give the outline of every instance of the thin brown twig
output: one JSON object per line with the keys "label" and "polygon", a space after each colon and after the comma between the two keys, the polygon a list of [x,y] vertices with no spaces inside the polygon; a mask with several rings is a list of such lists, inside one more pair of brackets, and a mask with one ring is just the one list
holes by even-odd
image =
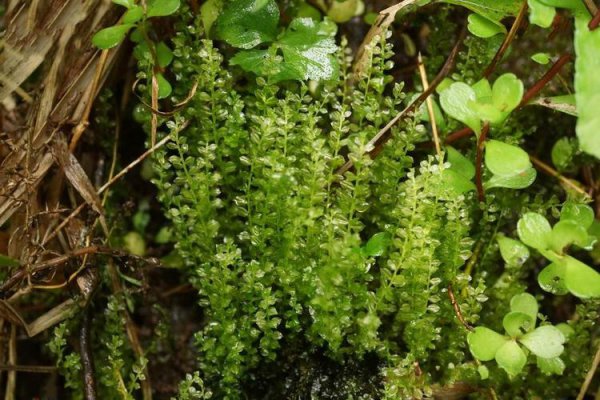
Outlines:
{"label": "thin brown twig", "polygon": [[[414,100],[404,109],[400,112],[379,131],[367,144],[367,148],[370,148],[369,154],[373,159],[382,151],[383,147],[391,137],[391,129],[397,122],[408,114],[415,111],[435,90],[445,77],[449,74],[453,67],[457,56],[463,41],[466,35],[466,26],[463,26],[456,42],[450,54],[440,71],[431,83],[428,89],[426,90]],[[336,175],[342,175],[353,168],[353,161],[350,159],[336,171]]]}
{"label": "thin brown twig", "polygon": [[598,12],[598,8],[594,2],[593,0],[582,0],[586,8],[590,14],[592,16],[593,16]]}
{"label": "thin brown twig", "polygon": [[[16,330],[16,326],[13,324],[11,324],[11,330],[9,343],[8,350],[8,361],[10,365],[17,365],[17,351]],[[11,370],[13,371],[9,371],[5,388],[5,400],[15,400],[16,380],[16,370]]]}
{"label": "thin brown twig", "polygon": [[[433,103],[430,95],[426,100],[427,109],[431,125],[433,138],[435,146],[436,152],[440,161],[443,161],[441,157],[441,149],[438,131],[434,112]],[[421,53],[419,51],[418,56],[418,68],[420,75],[424,91],[428,89],[429,85],[427,75],[423,61]]]}
{"label": "thin brown twig", "polygon": [[529,156],[529,157],[533,165],[539,170],[544,173],[548,175],[556,178],[566,186],[583,195],[587,197],[588,195],[587,191],[583,188],[579,186],[572,180],[564,176],[547,164],[532,155]]}
{"label": "thin brown twig", "polygon": [[0,371],[12,371],[32,373],[48,374],[57,372],[57,367],[53,366],[48,366],[26,365],[0,365]]}
{"label": "thin brown twig", "polygon": [[475,166],[476,170],[475,181],[479,201],[482,202],[485,200],[485,194],[483,184],[483,154],[488,132],[490,127],[489,122],[486,122],[483,127],[477,142],[476,162]]}
{"label": "thin brown twig", "polygon": [[448,289],[448,295],[456,315],[458,319],[461,323],[467,330],[471,331],[474,329],[464,318],[455,297],[453,290],[452,284],[448,284],[447,291]]}
{"label": "thin brown twig", "polygon": [[96,390],[96,386],[94,374],[94,362],[91,350],[90,337],[90,310],[88,306],[84,311],[79,332],[80,352],[80,356],[82,367],[82,371],[84,386],[84,392],[85,400],[97,400]]}
{"label": "thin brown twig", "polygon": [[600,364],[600,345],[599,345],[589,370],[588,371],[584,380],[581,387],[576,400],[583,400],[590,384],[591,384],[593,378],[597,369]]}
{"label": "thin brown twig", "polygon": [[526,14],[528,7],[527,1],[524,0],[515,20],[511,28],[505,37],[500,47],[494,56],[491,62],[485,70],[483,74],[484,77],[488,78],[495,69],[497,65],[501,60],[504,54],[514,39],[519,28]]}

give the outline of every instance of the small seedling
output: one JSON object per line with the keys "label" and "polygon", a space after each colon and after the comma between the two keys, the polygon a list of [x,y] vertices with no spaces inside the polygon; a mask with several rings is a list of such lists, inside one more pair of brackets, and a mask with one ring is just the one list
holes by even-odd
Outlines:
{"label": "small seedling", "polygon": [[559,357],[563,351],[569,327],[565,324],[561,324],[561,326],[543,325],[536,328],[538,305],[536,299],[527,292],[513,296],[510,306],[511,311],[504,316],[503,324],[506,334],[502,335],[486,327],[477,327],[469,333],[467,338],[470,350],[474,357],[481,361],[490,361],[495,359],[498,365],[506,371],[511,378],[518,375],[525,366],[529,352],[533,353],[536,357],[538,367],[546,373],[562,374],[565,365]]}

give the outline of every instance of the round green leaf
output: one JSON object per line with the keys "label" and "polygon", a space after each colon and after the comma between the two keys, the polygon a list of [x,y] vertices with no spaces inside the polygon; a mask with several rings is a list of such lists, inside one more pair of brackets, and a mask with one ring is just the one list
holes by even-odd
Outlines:
{"label": "round green leaf", "polygon": [[455,149],[449,146],[446,148],[447,160],[451,163],[450,169],[454,171],[464,177],[470,180],[475,176],[475,168],[472,162]]}
{"label": "round green leaf", "polygon": [[469,179],[468,179],[454,170],[452,169],[446,169],[442,171],[442,183],[444,188],[449,190],[455,195],[460,195],[472,191],[476,190],[475,184]]}
{"label": "round green leaf", "polygon": [[370,238],[366,244],[363,249],[363,254],[367,256],[374,257],[380,256],[384,254],[387,248],[391,242],[391,235],[387,232],[380,232],[375,234]]}
{"label": "round green leaf", "polygon": [[475,93],[476,97],[478,103],[491,103],[492,93],[491,85],[487,79],[483,78],[471,86]]}
{"label": "round green leaf", "polygon": [[525,354],[518,344],[513,340],[509,340],[499,348],[495,356],[496,361],[500,367],[504,369],[511,377],[518,375],[522,370],[526,363],[527,359]]}
{"label": "round green leaf", "polygon": [[131,8],[123,15],[123,23],[128,24],[133,24],[139,21],[143,18],[143,8],[140,6],[135,6]]}
{"label": "round green leaf", "polygon": [[361,6],[361,0],[346,0],[344,1],[334,1],[327,12],[327,16],[333,21],[337,23],[341,23],[349,21],[353,17],[357,14],[357,12]]}
{"label": "round green leaf", "polygon": [[277,28],[280,16],[278,6],[274,0],[241,0],[233,2],[227,2],[225,7],[216,21],[214,25],[214,32],[217,38],[225,41],[235,47],[246,49],[250,49],[262,43],[274,40],[277,34]]}
{"label": "round green leaf", "polygon": [[475,93],[470,86],[462,82],[456,82],[452,84],[445,90],[440,93],[440,103],[444,111],[451,117],[465,124],[478,134],[481,129],[481,123],[479,117],[470,105],[476,101]]}
{"label": "round green leaf", "polygon": [[566,255],[565,262],[565,284],[568,290],[577,297],[583,298],[600,297],[600,273],[599,273],[587,265],[572,257]]}
{"label": "round green leaf", "polygon": [[519,342],[529,349],[534,354],[543,358],[551,358],[560,356],[564,349],[565,338],[561,331],[555,327],[550,325],[545,325],[537,328],[533,331],[525,335],[519,339]]}
{"label": "round green leaf", "polygon": [[524,313],[528,315],[532,318],[534,322],[537,318],[538,309],[538,305],[537,301],[534,296],[528,293],[522,293],[512,297],[510,303],[510,307],[511,311]]}
{"label": "round green leaf", "polygon": [[477,327],[472,331],[468,333],[467,340],[470,350],[474,357],[482,361],[489,361],[495,358],[497,350],[509,340],[506,337],[486,327]]}
{"label": "round green leaf", "polygon": [[527,153],[519,147],[511,145],[495,140],[490,140],[486,143],[485,150],[485,162],[486,166],[494,175],[505,176],[514,176],[522,172],[526,171],[532,167]]}
{"label": "round green leaf", "polygon": [[556,12],[554,8],[543,3],[538,0],[528,0],[529,12],[529,21],[533,24],[537,25],[543,28],[547,28],[550,27],[554,19]]}
{"label": "round green leaf", "polygon": [[592,224],[595,218],[593,209],[589,206],[585,204],[577,203],[569,201],[562,206],[560,217],[561,221],[565,220],[569,220],[574,222],[584,228],[584,229],[588,229]]}
{"label": "round green leaf", "polygon": [[518,106],[522,98],[524,89],[522,81],[517,78],[513,73],[506,73],[497,78],[492,87],[492,102],[501,112],[510,112]]}
{"label": "round green leaf", "polygon": [[166,68],[172,62],[173,58],[173,54],[171,50],[165,43],[161,41],[156,47],[156,54],[158,63],[161,68]]}
{"label": "round green leaf", "polygon": [[549,249],[551,242],[550,238],[551,236],[551,226],[545,217],[537,213],[529,212],[522,216],[518,222],[517,227],[518,235],[522,242],[529,246],[541,250]]}
{"label": "round green leaf", "polygon": [[159,73],[158,75],[157,73],[158,93],[158,99],[162,99],[166,98],[170,95],[172,91],[172,87],[170,83],[165,79],[163,75]]}
{"label": "round green leaf", "polygon": [[503,326],[509,336],[516,338],[521,336],[532,330],[535,326],[535,320],[529,315],[521,312],[513,311],[506,314],[503,319]]}
{"label": "round green leaf", "polygon": [[578,149],[578,145],[575,141],[568,138],[560,138],[554,145],[551,152],[551,157],[553,163],[559,171],[565,171],[569,168],[576,153]]}
{"label": "round green leaf", "polygon": [[558,253],[562,253],[564,248],[569,245],[574,243],[583,248],[588,242],[588,234],[586,229],[573,220],[562,220],[555,224],[552,230],[551,237],[552,248]]}
{"label": "round green leaf", "polygon": [[530,253],[528,248],[523,244],[519,241],[512,239],[501,234],[497,236],[497,241],[499,245],[500,254],[505,262],[510,266],[521,266],[529,257]]}
{"label": "round green leaf", "polygon": [[532,60],[539,64],[544,65],[548,64],[550,61],[550,55],[547,53],[540,53],[542,52],[532,55],[531,58]]}
{"label": "round green leaf", "polygon": [[478,37],[484,38],[488,38],[497,34],[502,33],[506,30],[501,28],[501,26],[480,15],[475,13],[469,15],[468,20],[468,30],[474,35]]}
{"label": "round green leaf", "polygon": [[569,291],[566,286],[565,281],[565,265],[561,263],[551,263],[541,271],[538,275],[538,283],[542,289],[550,293],[557,295],[563,295],[568,293]]}
{"label": "round green leaf", "polygon": [[488,368],[484,365],[479,365],[477,369],[481,379],[484,380],[489,378],[489,372]]}
{"label": "round green leaf", "polygon": [[125,37],[127,33],[134,25],[132,24],[123,24],[121,25],[117,25],[103,29],[99,31],[94,35],[92,39],[92,43],[97,47],[101,49],[107,49],[112,48],[118,45],[122,42]]}
{"label": "round green leaf", "polygon": [[503,113],[491,103],[482,103],[476,102],[471,104],[472,109],[476,112],[478,116],[481,120],[490,122],[493,126],[499,124],[504,121],[506,117],[505,113]]}
{"label": "round green leaf", "polygon": [[549,375],[553,374],[562,375],[565,369],[565,365],[563,361],[559,357],[549,358],[536,357],[536,363],[538,367],[544,374]]}
{"label": "round green leaf", "polygon": [[147,3],[147,18],[156,17],[169,16],[176,12],[180,6],[180,0],[149,0]]}
{"label": "round green leaf", "polygon": [[537,172],[534,168],[530,168],[515,175],[507,176],[493,175],[490,179],[485,182],[484,186],[488,189],[497,188],[520,189],[526,188],[530,186],[535,180],[537,176]]}

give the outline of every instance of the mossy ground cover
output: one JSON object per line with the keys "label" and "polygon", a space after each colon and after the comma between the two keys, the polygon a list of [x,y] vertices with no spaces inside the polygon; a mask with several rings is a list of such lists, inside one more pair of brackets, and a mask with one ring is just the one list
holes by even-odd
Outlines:
{"label": "mossy ground cover", "polygon": [[[6,398],[141,399],[529,399],[598,398],[600,282],[599,143],[597,62],[600,52],[597,6],[591,2],[543,0],[462,1],[262,0],[112,0],[85,33],[57,33],[56,61],[23,78],[7,67],[4,75],[24,81],[3,98],[0,169],[7,178],[0,210],[1,320],[1,379]],[[69,100],[67,88],[47,94],[73,62],[60,48],[70,40],[83,41],[93,69],[80,66],[77,84],[86,89],[87,108]],[[44,5],[3,9],[9,49],[15,22],[60,14],[78,6],[65,0],[60,10]],[[49,104],[61,113],[78,116],[41,124]],[[43,173],[30,155],[51,153]],[[21,28],[37,43],[36,29]]]}

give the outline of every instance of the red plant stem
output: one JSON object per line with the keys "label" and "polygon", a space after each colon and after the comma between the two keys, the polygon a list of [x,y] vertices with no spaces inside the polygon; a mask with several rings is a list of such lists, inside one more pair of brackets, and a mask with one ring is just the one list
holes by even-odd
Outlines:
{"label": "red plant stem", "polygon": [[478,199],[481,203],[485,200],[485,196],[482,179],[483,169],[482,165],[483,163],[483,151],[485,143],[489,129],[489,122],[486,122],[483,127],[480,135],[478,139],[477,147],[476,160],[476,174],[475,181],[477,189]]}
{"label": "red plant stem", "polygon": [[494,57],[482,75],[487,78],[493,72],[512,42],[526,14],[528,8],[527,1],[523,1],[522,5],[512,26]]}
{"label": "red plant stem", "polygon": [[542,90],[545,86],[562,68],[562,67],[572,59],[572,54],[566,53],[561,56],[541,78],[525,93],[519,105],[520,108],[525,105]]}
{"label": "red plant stem", "polygon": [[464,318],[461,311],[459,306],[455,298],[455,296],[453,292],[452,284],[449,284],[447,288],[449,297],[454,310],[456,315],[458,319],[461,323],[467,330],[472,331],[473,329]]}
{"label": "red plant stem", "polygon": [[461,129],[454,132],[446,137],[445,141],[446,145],[454,142],[465,137],[470,137],[473,133],[472,129],[468,127],[465,127]]}
{"label": "red plant stem", "polygon": [[600,10],[595,13],[595,14],[588,24],[588,28],[591,30],[593,30],[597,28],[600,24]]}

